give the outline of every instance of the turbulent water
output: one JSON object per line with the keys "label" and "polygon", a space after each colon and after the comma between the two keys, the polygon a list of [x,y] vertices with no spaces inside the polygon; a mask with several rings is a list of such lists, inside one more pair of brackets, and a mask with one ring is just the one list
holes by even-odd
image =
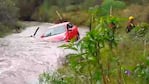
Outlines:
{"label": "turbulent water", "polygon": [[[54,71],[61,63],[61,58],[62,58],[67,54],[71,52],[72,51],[65,50],[61,48],[57,47],[63,44],[68,43],[66,42],[55,42],[57,43],[49,42],[45,42],[43,41],[39,38],[42,33],[46,31],[48,26],[51,26],[51,24],[47,23],[41,23],[39,24],[34,25],[36,26],[27,27],[23,32],[14,34],[7,36],[4,38],[0,38],[0,84],[38,84],[38,78],[41,73],[48,70],[49,71]],[[87,29],[83,28],[79,28],[81,38],[84,36],[87,31]],[[37,27],[40,27],[39,31],[37,33],[36,37],[30,37],[35,31]]]}

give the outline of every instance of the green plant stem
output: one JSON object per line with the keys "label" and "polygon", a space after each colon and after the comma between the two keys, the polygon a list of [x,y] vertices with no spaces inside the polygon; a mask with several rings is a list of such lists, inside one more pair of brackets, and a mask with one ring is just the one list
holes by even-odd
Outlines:
{"label": "green plant stem", "polygon": [[100,47],[99,42],[97,42],[96,51],[97,63],[99,65],[99,69],[102,74],[103,83],[106,84],[107,84],[106,79],[104,73],[103,67],[101,62],[100,51],[101,48]]}
{"label": "green plant stem", "polygon": [[144,58],[146,55],[146,40],[144,38]]}
{"label": "green plant stem", "polygon": [[77,73],[75,73],[75,79],[74,84],[77,84]]}
{"label": "green plant stem", "polygon": [[107,63],[108,73],[108,82],[110,82],[110,71],[111,65],[110,64],[110,60],[108,58],[108,65]]}
{"label": "green plant stem", "polygon": [[118,70],[118,84],[123,84],[122,79],[121,65],[120,62],[117,62]]}
{"label": "green plant stem", "polygon": [[91,63],[87,62],[89,66],[88,65],[89,76],[90,74],[90,78],[89,81],[90,79],[90,84],[92,84],[92,74],[90,69],[90,65],[89,64]]}

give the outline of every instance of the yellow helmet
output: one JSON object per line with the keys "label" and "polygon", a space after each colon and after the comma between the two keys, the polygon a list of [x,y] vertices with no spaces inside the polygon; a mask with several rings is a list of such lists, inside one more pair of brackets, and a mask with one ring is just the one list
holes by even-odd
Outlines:
{"label": "yellow helmet", "polygon": [[134,19],[134,17],[132,16],[130,16],[129,19],[130,20]]}

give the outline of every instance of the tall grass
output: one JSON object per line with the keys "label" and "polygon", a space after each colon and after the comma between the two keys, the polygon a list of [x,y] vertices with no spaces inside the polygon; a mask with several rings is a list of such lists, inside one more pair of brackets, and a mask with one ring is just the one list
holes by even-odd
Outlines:
{"label": "tall grass", "polygon": [[[92,29],[81,41],[77,43],[73,43],[73,42],[68,45],[63,45],[64,48],[67,48],[75,51],[78,53],[72,53],[67,56],[66,57],[67,63],[61,68],[56,71],[60,75],[56,78],[54,73],[53,75],[48,74],[49,77],[54,77],[54,80],[48,79],[47,78],[47,77],[42,74],[43,75],[39,78],[48,80],[48,82],[44,81],[46,83],[50,83],[55,84],[57,83],[52,81],[62,81],[59,83],[64,84],[142,84],[147,84],[149,81],[149,61],[148,57],[149,53],[146,51],[149,51],[149,34],[148,36],[149,29],[149,25],[146,23],[138,23],[136,27],[130,33],[126,33],[125,28],[124,22],[122,22],[127,20],[125,18],[119,19],[111,17],[100,17],[100,18],[95,14],[94,19],[92,25]],[[116,32],[113,33],[111,28],[110,30],[109,25],[111,21],[115,23],[116,23],[117,27]],[[128,9],[126,10],[126,14],[129,13],[128,15],[124,16],[128,16],[133,13],[133,7],[132,9]],[[98,11],[94,10],[93,10],[91,15],[93,15]],[[141,19],[140,19],[140,21],[146,21]],[[139,12],[142,9],[140,8]],[[128,11],[127,10],[130,10],[130,12]],[[42,81],[39,82],[43,83]]]}
{"label": "tall grass", "polygon": [[[54,76],[56,75],[54,74],[52,75],[48,74],[49,77],[54,77],[54,79],[49,79],[49,80],[43,75],[39,78],[41,79],[45,79],[49,81],[48,84],[53,83],[51,84],[55,84],[57,83],[51,81],[62,81],[59,83],[64,84],[101,84],[99,83],[106,84],[146,84],[149,80],[149,76],[148,74],[149,70],[148,63],[149,65],[148,54],[149,48],[147,30],[148,32],[149,28],[148,24],[144,23],[141,24],[132,30],[132,32],[126,34],[125,31],[119,31],[119,33],[115,34],[115,39],[110,39],[112,38],[110,35],[111,30],[109,30],[108,24],[109,21],[104,17],[99,20],[99,25],[90,32],[77,44],[71,43],[68,45],[64,45],[63,47],[71,49],[78,52],[77,54],[75,53],[69,54],[71,55],[66,56],[66,60],[69,61],[63,67],[59,69],[57,73],[59,74],[58,78]],[[119,37],[117,47],[114,47],[116,39],[116,38]],[[112,41],[112,46],[111,48],[109,42],[111,43]]]}

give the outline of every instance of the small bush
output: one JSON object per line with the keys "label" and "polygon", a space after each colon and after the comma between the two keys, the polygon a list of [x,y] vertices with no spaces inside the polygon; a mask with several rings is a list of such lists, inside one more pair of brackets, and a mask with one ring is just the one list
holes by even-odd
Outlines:
{"label": "small bush", "polygon": [[8,26],[1,24],[0,25],[0,37],[2,37],[8,34],[12,31],[12,30],[13,29]]}
{"label": "small bush", "polygon": [[75,24],[80,25],[88,25],[89,15],[86,11],[79,11],[75,12],[63,13],[64,18],[65,18],[69,21]]}

